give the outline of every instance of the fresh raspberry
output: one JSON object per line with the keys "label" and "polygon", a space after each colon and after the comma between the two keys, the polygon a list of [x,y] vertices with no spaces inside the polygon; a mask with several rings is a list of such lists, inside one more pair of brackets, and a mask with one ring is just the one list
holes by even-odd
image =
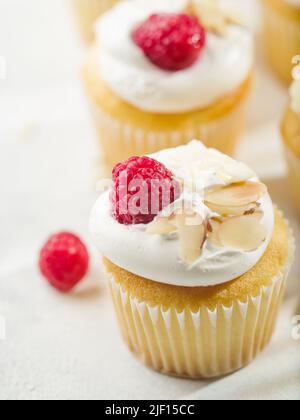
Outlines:
{"label": "fresh raspberry", "polygon": [[198,58],[205,44],[206,38],[206,33],[204,28],[200,23],[197,18],[184,14],[155,14],[151,16],[134,31],[133,36],[134,41],[143,51],[146,56],[157,66],[165,70],[175,71],[184,69],[193,65]]}
{"label": "fresh raspberry", "polygon": [[172,203],[179,197],[180,191],[179,183],[173,179],[172,173],[161,163],[149,157],[133,157],[125,162],[118,164],[113,171],[113,175],[114,187],[111,194],[112,214],[119,223],[127,225],[136,224],[145,224],[150,223],[161,210]]}
{"label": "fresh raspberry", "polygon": [[86,247],[78,237],[71,233],[65,232],[61,232],[50,237],[49,239],[42,249],[40,255],[39,265],[42,273],[52,286],[62,292],[68,292],[84,277],[87,272],[89,263],[89,256]]}

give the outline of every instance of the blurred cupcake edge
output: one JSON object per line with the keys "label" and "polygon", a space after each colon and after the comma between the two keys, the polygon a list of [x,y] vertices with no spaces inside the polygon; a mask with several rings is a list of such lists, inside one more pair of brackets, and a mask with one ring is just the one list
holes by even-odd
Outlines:
{"label": "blurred cupcake edge", "polygon": [[300,216],[300,80],[295,80],[292,84],[290,90],[290,103],[285,113],[281,128],[282,136],[287,163],[289,184],[293,197],[296,208]]}
{"label": "blurred cupcake edge", "polygon": [[262,0],[264,17],[263,22],[263,32],[264,36],[265,52],[272,68],[281,79],[287,83],[290,83],[292,79],[292,60],[295,55],[300,54],[300,0]]}
{"label": "blurred cupcake edge", "polygon": [[95,38],[94,27],[96,20],[105,12],[115,5],[118,0],[71,0],[76,20],[81,34],[84,40],[89,43],[93,42]]}
{"label": "blurred cupcake edge", "polygon": [[131,35],[134,29],[154,13],[182,13],[188,11],[187,7],[190,3],[186,0],[154,0],[150,2],[138,0],[122,1],[96,22],[96,41],[85,61],[83,72],[83,79],[100,144],[105,156],[106,161],[112,165],[133,155],[150,154],[156,151],[185,144],[192,138],[201,138],[206,145],[216,148],[227,154],[234,154],[237,142],[244,128],[247,97],[252,84],[254,62],[253,49],[253,37],[250,31],[239,23],[235,17],[219,7],[216,9],[223,26],[216,28],[206,15],[201,19],[206,30],[206,43],[197,61],[191,67],[178,71],[164,71],[154,65],[134,42]]}

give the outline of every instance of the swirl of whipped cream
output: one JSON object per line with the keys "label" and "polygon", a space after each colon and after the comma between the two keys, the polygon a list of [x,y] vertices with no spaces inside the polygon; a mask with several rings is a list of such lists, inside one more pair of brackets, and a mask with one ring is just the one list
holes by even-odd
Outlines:
{"label": "swirl of whipped cream", "polygon": [[[266,251],[272,237],[274,226],[274,212],[272,202],[267,192],[259,201],[261,211],[263,215],[261,222],[266,231],[266,240],[260,244],[258,248],[248,252],[235,249],[219,247],[206,240],[201,256],[191,265],[184,264],[178,256],[179,240],[160,235],[149,235],[146,231],[148,225],[138,225],[126,226],[119,223],[112,217],[108,191],[97,200],[92,212],[90,222],[90,229],[96,245],[100,252],[115,264],[128,271],[145,278],[158,282],[178,286],[197,287],[211,286],[228,282],[242,275],[254,267]],[[172,171],[177,180],[190,182],[192,172],[194,180],[201,180],[201,184],[205,189],[215,186],[225,186],[230,184],[235,180],[257,180],[255,174],[245,165],[237,162],[215,150],[205,148],[201,142],[193,141],[189,145],[163,151],[151,156],[159,161]],[[198,209],[200,215],[206,218],[208,210],[201,202]]]}
{"label": "swirl of whipped cream", "polygon": [[250,73],[253,66],[253,38],[248,30],[236,25],[230,25],[227,36],[218,36],[212,33],[207,33],[206,44],[197,61],[194,65],[181,71],[174,72],[164,71],[157,67],[148,60],[141,49],[132,41],[132,31],[153,13],[180,13],[186,9],[188,0],[130,0],[122,2],[100,18],[96,25],[97,60],[101,76],[114,93],[130,104],[143,111],[166,114],[189,112],[209,106],[234,90],[242,84]]}

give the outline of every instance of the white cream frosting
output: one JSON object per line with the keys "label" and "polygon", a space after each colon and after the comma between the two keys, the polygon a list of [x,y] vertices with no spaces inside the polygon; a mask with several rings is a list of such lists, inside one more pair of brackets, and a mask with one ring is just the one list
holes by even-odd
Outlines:
{"label": "white cream frosting", "polygon": [[300,117],[300,78],[299,80],[295,80],[292,84],[290,90],[291,102],[291,106],[295,113],[297,113]]}
{"label": "white cream frosting", "polygon": [[[93,208],[90,221],[90,229],[97,247],[101,253],[115,264],[128,271],[151,280],[171,285],[192,287],[203,286],[210,286],[225,283],[238,277],[253,268],[264,254],[272,237],[274,226],[274,212],[272,202],[267,193],[260,201],[263,218],[261,222],[267,231],[267,238],[256,250],[248,252],[216,247],[208,239],[205,243],[202,254],[198,260],[189,267],[178,258],[178,239],[172,239],[158,235],[150,235],[146,233],[146,225],[137,225],[127,226],[120,224],[112,217],[109,199],[109,193],[105,192],[100,197]],[[257,180],[254,173],[245,165],[237,162],[215,150],[205,148],[201,142],[193,141],[189,145],[163,151],[151,156],[171,170],[176,178],[188,183],[192,177],[200,180],[200,186],[205,188],[220,185],[229,185],[235,180]],[[200,195],[192,204],[202,216],[207,216],[210,211],[203,202]],[[185,194],[184,200],[194,199]]]}
{"label": "white cream frosting", "polygon": [[98,63],[102,78],[118,96],[139,109],[148,112],[168,114],[173,113],[182,113],[206,107],[228,94],[244,82],[253,67],[253,39],[248,29],[235,25],[230,25],[228,35],[223,37],[207,32],[206,44],[197,61],[194,65],[181,71],[173,72],[164,71],[154,65],[145,56],[143,52],[132,40],[132,33],[135,28],[152,14],[159,12],[183,12],[187,4],[187,0],[131,0],[122,2],[100,18],[96,25],[97,49]]}

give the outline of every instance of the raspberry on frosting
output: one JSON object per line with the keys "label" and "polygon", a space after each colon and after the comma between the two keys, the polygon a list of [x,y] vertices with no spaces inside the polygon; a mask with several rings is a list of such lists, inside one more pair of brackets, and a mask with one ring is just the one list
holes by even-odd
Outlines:
{"label": "raspberry on frosting", "polygon": [[205,44],[206,38],[206,33],[204,28],[196,17],[190,16],[186,14],[165,14],[153,14],[134,31],[133,36],[134,41],[143,51],[150,61],[160,68],[165,70],[174,71],[182,70],[193,65],[198,58]]}
{"label": "raspberry on frosting", "polygon": [[172,173],[162,164],[154,159],[147,157],[132,157],[125,162],[118,164],[113,171],[113,178],[114,186],[110,198],[113,216],[119,223],[127,225],[136,224],[146,224],[151,222],[162,209],[173,203],[180,194],[180,185],[174,178]]}

